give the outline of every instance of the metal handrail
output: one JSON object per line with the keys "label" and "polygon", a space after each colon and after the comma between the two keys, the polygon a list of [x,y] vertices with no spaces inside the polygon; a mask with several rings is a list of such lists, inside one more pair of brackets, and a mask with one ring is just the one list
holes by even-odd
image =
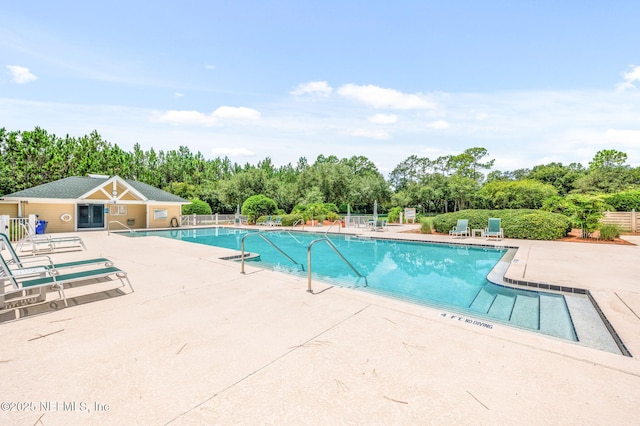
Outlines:
{"label": "metal handrail", "polygon": [[304,223],[302,219],[299,219],[295,221],[292,226],[293,227],[297,226],[300,222],[301,223],[303,224],[303,229],[304,231]]}
{"label": "metal handrail", "polygon": [[327,234],[332,227],[336,224],[338,224],[338,227],[339,233],[341,228],[340,225],[342,221],[340,220],[335,220],[327,229],[325,232],[325,236]]}
{"label": "metal handrail", "polygon": [[297,262],[270,240],[261,233],[263,232],[255,232],[253,233],[249,233],[244,236],[241,241],[241,273],[243,274],[245,273],[244,269],[245,257],[245,239],[250,236],[259,236],[262,238],[273,247],[295,264],[302,268],[304,272],[304,265]]}
{"label": "metal handrail", "polygon": [[365,286],[368,286],[367,278],[360,273],[340,252],[334,244],[326,237],[322,237],[311,242],[308,247],[308,256],[307,254],[308,266],[307,268],[308,272],[308,288],[306,292],[313,293],[311,282],[312,265],[311,264],[311,252],[312,246],[316,243],[323,241],[327,243],[333,250],[359,277],[364,278],[365,282]]}
{"label": "metal handrail", "polygon": [[107,227],[108,235],[110,235],[110,226],[108,226],[112,223],[117,223],[123,227],[129,230],[129,232],[134,232],[136,231],[132,229],[125,225],[119,221],[115,220],[112,220],[107,223]]}

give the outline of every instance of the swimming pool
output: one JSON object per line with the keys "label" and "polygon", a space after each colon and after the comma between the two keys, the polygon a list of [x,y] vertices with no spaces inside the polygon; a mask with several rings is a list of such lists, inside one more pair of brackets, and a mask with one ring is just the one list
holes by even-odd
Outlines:
{"label": "swimming pool", "polygon": [[[351,235],[331,234],[327,237],[353,268],[341,259],[328,244],[315,244],[311,252],[312,278],[421,304],[446,308],[514,326],[573,341],[578,341],[564,295],[515,289],[489,282],[486,277],[506,252],[505,248],[479,247],[369,238]],[[218,247],[240,250],[245,239],[245,251],[256,255],[250,260],[257,266],[306,277],[308,247],[314,241],[326,235],[322,234],[282,230],[263,232],[260,238],[254,230],[216,227],[210,228],[146,231],[124,234],[133,237],[158,236]]]}

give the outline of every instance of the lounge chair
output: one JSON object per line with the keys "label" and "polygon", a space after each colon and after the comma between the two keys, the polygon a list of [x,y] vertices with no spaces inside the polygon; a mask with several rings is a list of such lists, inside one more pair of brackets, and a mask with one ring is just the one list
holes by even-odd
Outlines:
{"label": "lounge chair", "polygon": [[372,230],[377,231],[383,231],[387,229],[387,222],[388,221],[384,220],[377,219],[372,222]]}
{"label": "lounge chair", "polygon": [[279,216],[274,219],[274,220],[269,223],[268,224],[268,225],[273,226],[282,226],[282,217]]}
{"label": "lounge chair", "polygon": [[256,224],[258,226],[266,226],[270,225],[272,221],[272,217],[271,216],[267,216],[267,217],[265,220],[261,221],[257,221]]}
{"label": "lounge chair", "polygon": [[54,264],[49,256],[42,255],[36,256],[36,255],[25,258],[20,258],[17,252],[13,246],[8,236],[4,233],[0,233],[0,243],[4,243],[12,259],[5,259],[6,263],[9,267],[14,269],[19,268],[34,268],[43,267],[49,269],[53,268],[57,269],[61,269],[85,266],[89,265],[104,264],[105,267],[113,266],[113,262],[109,259],[105,257],[84,259],[68,262]]}
{"label": "lounge chair", "polygon": [[[20,224],[25,232],[25,236],[17,245],[19,251],[29,251],[24,249],[25,244],[31,244],[31,253],[42,252],[54,252],[58,249],[80,248],[86,250],[83,240],[77,236],[71,236],[53,237],[49,235],[40,234],[38,235],[31,231],[31,227],[24,224]],[[42,250],[41,247],[45,247]]]}
{"label": "lounge chair", "polygon": [[488,227],[484,231],[485,240],[492,237],[496,239],[496,240],[500,239],[500,240],[504,238],[503,228],[501,226],[501,218],[490,218],[488,221]]}
{"label": "lounge chair", "polygon": [[[0,256],[0,310],[12,309],[45,302],[47,290],[56,290],[67,307],[68,303],[64,291],[64,285],[90,280],[110,278],[119,279],[123,287],[127,283],[133,292],[133,288],[125,272],[114,266],[71,271],[52,268],[37,267],[33,268],[17,268],[11,269],[7,264],[2,256]],[[39,290],[39,294],[33,294],[34,290]]]}
{"label": "lounge chair", "polygon": [[459,237],[467,236],[469,238],[470,234],[468,223],[469,221],[466,219],[458,219],[456,225],[453,229],[449,231],[449,235],[454,237],[458,236]]}

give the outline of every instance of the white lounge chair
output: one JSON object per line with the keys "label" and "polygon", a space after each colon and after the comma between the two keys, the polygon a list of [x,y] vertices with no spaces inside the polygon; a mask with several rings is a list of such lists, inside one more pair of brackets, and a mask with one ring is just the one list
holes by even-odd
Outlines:
{"label": "white lounge chair", "polygon": [[78,236],[67,236],[55,237],[48,235],[34,233],[29,225],[21,224],[24,231],[25,237],[18,243],[17,247],[19,251],[29,251],[25,248],[25,244],[31,245],[31,253],[42,252],[54,252],[59,249],[72,249],[77,248],[86,250],[86,247],[82,239]]}

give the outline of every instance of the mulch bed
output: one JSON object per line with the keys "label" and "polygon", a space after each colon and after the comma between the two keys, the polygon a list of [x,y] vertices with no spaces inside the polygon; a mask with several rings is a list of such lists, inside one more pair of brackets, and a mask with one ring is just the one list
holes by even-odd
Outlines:
{"label": "mulch bed", "polygon": [[[598,238],[580,238],[580,229],[575,229],[570,232],[568,236],[555,241],[568,242],[572,242],[592,244],[598,244],[621,245],[637,245],[635,244],[620,238],[616,238],[613,240],[602,240]],[[421,233],[420,229],[402,231],[402,233],[415,233],[419,234]],[[439,233],[433,232],[434,235]],[[447,235],[445,234],[438,234],[441,235]]]}
{"label": "mulch bed", "polygon": [[573,229],[568,236],[556,241],[586,243],[599,244],[622,245],[635,245],[635,244],[620,238],[615,238],[612,240],[603,240],[595,237],[598,237],[597,230],[593,237],[589,238],[584,238],[580,237],[581,231],[578,229]]}

